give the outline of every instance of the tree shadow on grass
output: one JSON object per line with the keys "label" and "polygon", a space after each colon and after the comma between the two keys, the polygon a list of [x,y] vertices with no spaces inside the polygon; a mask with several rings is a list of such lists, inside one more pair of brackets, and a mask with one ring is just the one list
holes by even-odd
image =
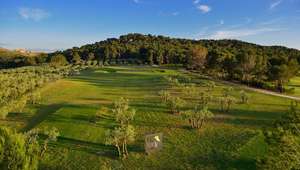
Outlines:
{"label": "tree shadow on grass", "polygon": [[217,116],[212,120],[215,122],[222,122],[231,124],[236,125],[243,125],[253,127],[264,127],[272,125],[273,122],[281,117],[284,113],[285,112],[277,111],[260,111],[256,110],[236,109],[231,109],[230,112],[226,113],[227,112],[222,112],[218,109],[211,109]]}
{"label": "tree shadow on grass", "polygon": [[[114,159],[118,158],[118,153],[115,147],[111,145],[106,145],[101,143],[97,143],[93,142],[80,140],[71,138],[63,137],[58,137],[58,141],[54,143],[50,143],[49,146],[54,147],[60,147],[67,148],[71,150],[86,152],[92,154],[100,156],[102,156]],[[129,145],[128,148],[129,152],[140,152],[138,153],[145,151],[138,145]]]}
{"label": "tree shadow on grass", "polygon": [[117,153],[114,147],[110,145],[100,144],[102,143],[97,143],[86,141],[75,139],[64,137],[58,137],[58,141],[54,143],[50,143],[52,144],[49,146],[56,147],[60,147],[67,148],[71,150],[81,151],[96,155],[103,156],[107,157],[112,158],[116,157]]}
{"label": "tree shadow on grass", "polygon": [[47,122],[51,123],[55,122],[56,123],[64,123],[69,124],[67,123],[78,124],[84,124],[95,127],[100,127],[109,129],[113,129],[116,125],[115,119],[111,116],[107,115],[101,115],[97,117],[95,117],[95,115],[88,114],[84,115],[75,114],[71,116],[66,116],[68,117],[58,114],[54,114],[56,115],[50,115],[52,116],[47,119]]}
{"label": "tree shadow on grass", "polygon": [[36,113],[22,130],[24,132],[28,131],[32,129],[38,125],[46,119],[47,119],[48,116],[54,113],[61,108],[65,106],[64,102],[59,104],[43,105],[42,104],[39,108],[39,109],[38,113]]}

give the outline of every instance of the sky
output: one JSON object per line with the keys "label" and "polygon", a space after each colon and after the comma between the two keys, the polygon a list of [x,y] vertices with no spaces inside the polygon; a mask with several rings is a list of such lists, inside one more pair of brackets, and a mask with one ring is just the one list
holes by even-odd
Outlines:
{"label": "sky", "polygon": [[263,45],[282,45],[287,47],[300,49],[300,0],[0,0],[0,47],[12,49],[21,48],[36,51],[52,51],[65,49],[92,43],[130,33],[136,33],[162,35],[179,38],[198,39],[237,39]]}

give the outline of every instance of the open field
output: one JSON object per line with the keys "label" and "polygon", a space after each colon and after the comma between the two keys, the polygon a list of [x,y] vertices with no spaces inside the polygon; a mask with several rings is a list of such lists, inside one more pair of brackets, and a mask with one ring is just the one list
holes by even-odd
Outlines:
{"label": "open field", "polygon": [[[59,141],[51,143],[51,147],[42,163],[43,169],[99,169],[103,165],[117,167],[121,165],[126,169],[250,169],[255,169],[255,159],[263,155],[267,149],[259,130],[268,126],[288,110],[290,100],[248,91],[251,101],[247,104],[235,104],[231,112],[226,114],[220,112],[219,102],[210,103],[210,108],[216,116],[201,130],[190,129],[187,123],[180,116],[172,115],[166,106],[160,100],[158,92],[163,89],[170,89],[174,95],[181,96],[188,102],[187,108],[192,108],[198,100],[184,96],[178,88],[171,88],[163,77],[178,74],[187,74],[178,70],[147,67],[106,67],[108,68],[84,70],[81,74],[49,84],[42,91],[43,100],[41,104],[28,106],[24,114],[9,115],[8,120],[0,122],[17,128],[21,131],[27,131],[34,128],[57,127],[60,132]],[[91,121],[97,110],[103,107],[112,108],[112,102],[121,97],[127,97],[130,101],[130,106],[138,111],[133,124],[137,131],[137,140],[129,146],[130,154],[128,159],[123,161],[118,159],[114,148],[104,144],[104,134],[107,129],[113,128],[115,124],[111,112],[104,113],[100,120],[96,122]],[[147,156],[144,152],[144,135],[155,132],[163,132],[164,138],[164,146],[161,152]],[[198,90],[204,90],[202,86],[207,80],[194,77],[190,75],[185,76],[191,76],[193,82],[197,84]],[[225,85],[218,83],[211,95],[215,98],[221,94],[221,90]],[[235,88],[233,94],[238,98],[240,89]]]}

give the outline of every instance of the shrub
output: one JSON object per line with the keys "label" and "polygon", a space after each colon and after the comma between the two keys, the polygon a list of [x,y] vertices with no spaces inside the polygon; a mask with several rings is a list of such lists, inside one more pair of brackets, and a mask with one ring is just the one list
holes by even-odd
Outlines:
{"label": "shrub", "polygon": [[196,107],[192,110],[190,110],[183,112],[183,118],[189,121],[189,125],[190,124],[192,128],[202,128],[205,123],[208,119],[211,119],[214,115],[213,113],[208,110],[208,107],[204,107],[200,109],[200,107]]}
{"label": "shrub", "polygon": [[10,129],[4,127],[0,127],[0,169],[17,170],[21,169],[24,170],[33,170],[38,169],[38,160],[39,146],[37,141],[35,137],[25,135],[20,133],[16,133],[16,132]]}
{"label": "shrub", "polygon": [[161,90],[159,93],[160,96],[162,101],[166,103],[167,103],[171,96],[171,95],[168,91],[164,90]]}
{"label": "shrub", "polygon": [[131,121],[133,120],[136,113],[137,112],[133,109],[130,109],[129,106],[129,100],[124,98],[120,98],[120,99],[114,102],[113,107],[114,107],[112,111],[114,113],[116,121],[122,126],[128,125],[130,122]]}
{"label": "shrub", "polygon": [[185,103],[185,101],[178,97],[172,97],[171,99],[170,97],[170,101],[169,99],[167,104],[169,108],[170,108],[172,113],[175,114],[180,114],[180,110],[181,108]]}

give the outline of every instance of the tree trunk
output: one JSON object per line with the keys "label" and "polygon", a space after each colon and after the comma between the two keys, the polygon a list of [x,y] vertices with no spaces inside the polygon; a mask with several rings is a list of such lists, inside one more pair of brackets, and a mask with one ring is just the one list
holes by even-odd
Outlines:
{"label": "tree trunk", "polygon": [[124,156],[125,151],[124,142],[122,144],[122,155]]}
{"label": "tree trunk", "polygon": [[43,157],[47,149],[48,144],[48,140],[46,139],[44,142],[43,148],[41,152],[40,156]]}
{"label": "tree trunk", "polygon": [[125,148],[125,152],[127,156],[128,155],[127,142],[125,140],[125,146],[124,144]]}
{"label": "tree trunk", "polygon": [[202,128],[204,120],[205,119],[202,119],[200,125],[199,129],[200,128]]}
{"label": "tree trunk", "polygon": [[118,151],[119,157],[121,156],[121,152],[120,147],[119,145],[114,145],[116,146]]}

